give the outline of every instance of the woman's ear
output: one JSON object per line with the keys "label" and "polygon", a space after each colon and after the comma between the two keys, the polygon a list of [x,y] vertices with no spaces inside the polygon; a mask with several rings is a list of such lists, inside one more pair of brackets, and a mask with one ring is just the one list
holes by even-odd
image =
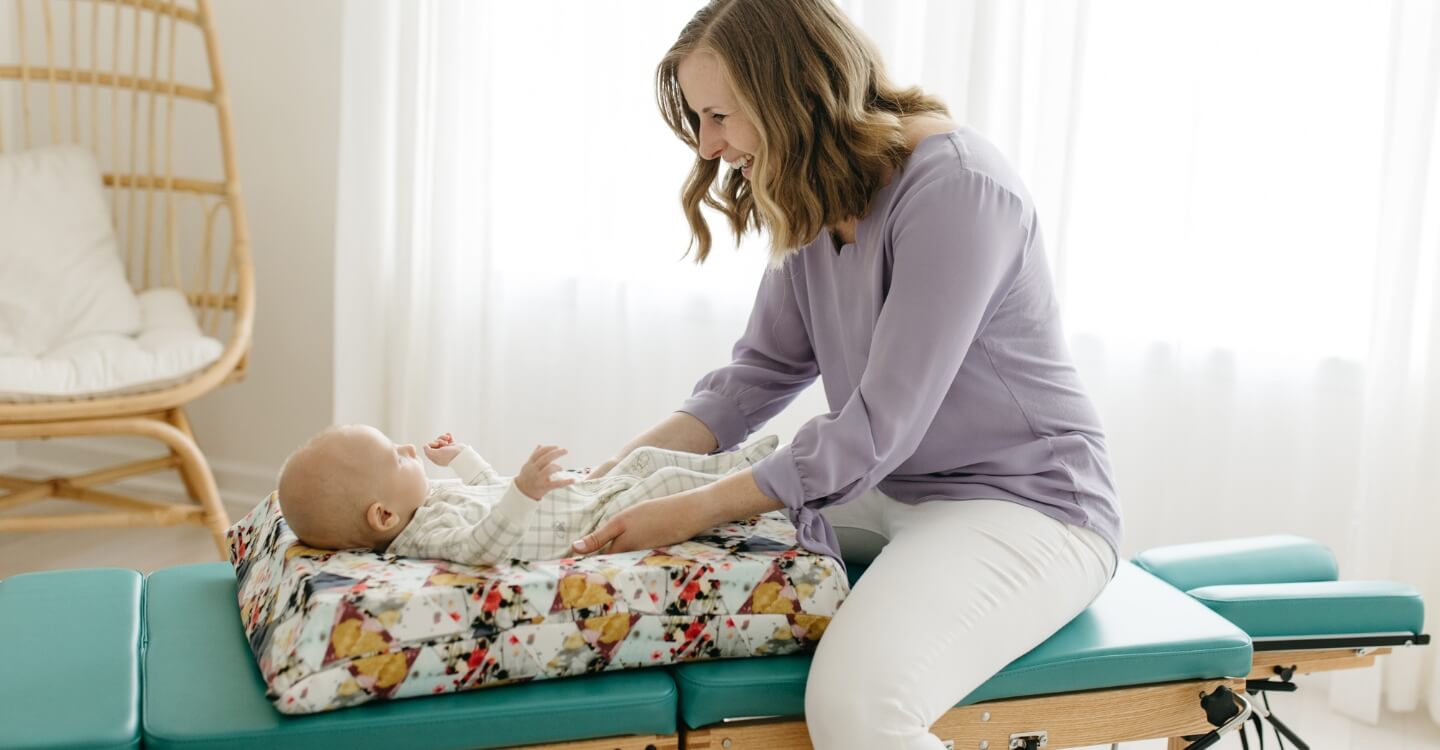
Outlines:
{"label": "woman's ear", "polygon": [[392,512],[379,502],[373,502],[366,508],[365,517],[368,526],[378,532],[386,532],[392,529],[399,521],[399,516]]}

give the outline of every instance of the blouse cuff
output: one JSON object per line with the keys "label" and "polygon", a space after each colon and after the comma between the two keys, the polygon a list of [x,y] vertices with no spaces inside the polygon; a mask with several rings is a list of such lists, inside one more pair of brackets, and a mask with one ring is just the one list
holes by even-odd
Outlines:
{"label": "blouse cuff", "polygon": [[730,397],[715,391],[700,391],[688,398],[678,410],[689,414],[700,420],[715,436],[718,442],[717,451],[731,450],[747,437],[750,432],[745,414]]}
{"label": "blouse cuff", "polygon": [[837,537],[832,527],[820,512],[806,502],[800,472],[794,460],[791,443],[783,446],[751,466],[753,477],[762,492],[784,504],[786,513],[797,532],[797,543],[808,551],[829,556],[840,561],[843,569]]}

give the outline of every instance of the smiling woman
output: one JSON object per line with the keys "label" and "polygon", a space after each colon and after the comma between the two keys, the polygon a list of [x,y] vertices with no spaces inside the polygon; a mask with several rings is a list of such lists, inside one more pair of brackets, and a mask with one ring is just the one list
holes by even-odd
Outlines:
{"label": "smiling woman", "polygon": [[[719,208],[736,234],[763,227],[770,233],[770,269],[761,279],[748,326],[734,347],[731,362],[702,376],[680,409],[615,453],[616,457],[646,445],[700,452],[733,449],[822,376],[829,408],[801,426],[790,444],[723,480],[627,508],[576,544],[576,550],[623,552],[680,543],[713,526],[783,507],[805,549],[870,566],[826,631],[809,670],[805,696],[806,731],[817,748],[942,748],[930,726],[974,688],[1059,629],[1098,596],[1115,571],[1122,527],[1103,432],[1064,345],[1037,212],[1017,172],[985,137],[950,120],[939,99],[890,83],[876,49],[829,0],[713,0],[688,23],[656,69],[657,94],[665,120],[696,155],[681,201],[704,262],[711,240],[699,206]],[[864,530],[889,541],[880,549],[855,545],[835,527]],[[918,588],[939,571],[951,582],[942,591]]]}

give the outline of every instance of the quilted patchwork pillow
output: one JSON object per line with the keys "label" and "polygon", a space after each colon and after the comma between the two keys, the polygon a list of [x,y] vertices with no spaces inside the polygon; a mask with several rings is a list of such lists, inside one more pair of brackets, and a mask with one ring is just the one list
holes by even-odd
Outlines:
{"label": "quilted patchwork pillow", "polygon": [[230,556],[237,573],[239,608],[245,630],[275,706],[286,714],[314,713],[380,700],[453,692],[517,682],[707,659],[791,654],[813,648],[849,590],[846,577],[836,560],[797,548],[794,527],[779,510],[714,528],[694,540],[653,550],[481,567],[360,551],[324,551],[302,546],[283,519],[274,493],[229,530]]}

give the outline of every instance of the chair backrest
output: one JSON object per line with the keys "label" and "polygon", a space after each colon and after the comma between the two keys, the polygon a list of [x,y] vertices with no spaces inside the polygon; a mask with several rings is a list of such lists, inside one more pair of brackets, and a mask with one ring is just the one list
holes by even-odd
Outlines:
{"label": "chair backrest", "polygon": [[184,290],[206,334],[229,339],[225,355],[200,378],[208,383],[203,390],[243,374],[253,318],[253,267],[235,162],[230,111],[209,1],[203,0],[0,0],[0,151],[11,152],[49,144],[76,143],[91,149],[99,159],[127,274],[136,291],[159,285]]}

